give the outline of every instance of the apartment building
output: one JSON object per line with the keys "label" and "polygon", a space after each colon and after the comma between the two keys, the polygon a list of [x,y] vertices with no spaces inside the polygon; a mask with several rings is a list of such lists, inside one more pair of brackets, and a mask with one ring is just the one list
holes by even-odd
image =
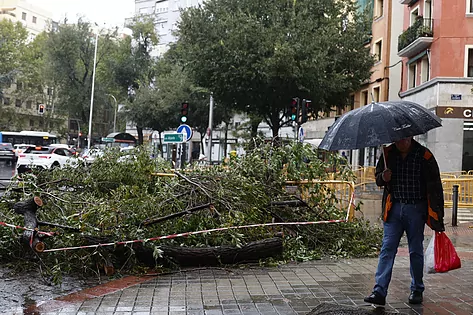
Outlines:
{"label": "apartment building", "polygon": [[441,117],[443,127],[435,129],[419,137],[419,141],[426,145],[432,150],[438,161],[441,171],[447,172],[473,169],[473,26],[473,0],[399,0],[404,7],[403,25],[405,31],[399,36],[398,51],[398,56],[402,58],[402,91],[400,95],[402,99],[416,102],[431,110]]}
{"label": "apartment building", "polygon": [[14,22],[21,22],[28,31],[29,31],[31,39],[46,29],[52,26],[53,17],[52,13],[45,10],[39,7],[22,0],[0,0],[0,19],[8,19]]}
{"label": "apartment building", "polygon": [[166,52],[170,44],[176,41],[173,31],[175,30],[180,17],[180,10],[183,9],[196,6],[202,4],[204,0],[135,0],[135,15],[152,15],[155,19],[156,31],[159,37],[159,43],[154,53],[156,55],[161,55]]}

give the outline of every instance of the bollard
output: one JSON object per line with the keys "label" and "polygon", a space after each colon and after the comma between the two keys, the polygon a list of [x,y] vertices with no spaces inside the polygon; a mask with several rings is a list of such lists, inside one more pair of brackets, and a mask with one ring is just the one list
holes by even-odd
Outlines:
{"label": "bollard", "polygon": [[457,222],[458,204],[458,191],[459,185],[453,185],[452,204],[452,226],[457,226]]}

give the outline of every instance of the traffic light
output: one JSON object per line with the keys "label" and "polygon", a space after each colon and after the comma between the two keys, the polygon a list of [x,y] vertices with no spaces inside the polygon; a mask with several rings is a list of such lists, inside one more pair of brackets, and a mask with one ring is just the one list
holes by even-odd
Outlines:
{"label": "traffic light", "polygon": [[301,123],[304,123],[308,121],[308,113],[309,113],[311,108],[312,102],[311,100],[306,100],[304,99],[302,103],[302,112]]}
{"label": "traffic light", "polygon": [[299,99],[297,98],[293,98],[291,101],[291,103],[289,113],[290,117],[292,121],[296,121],[297,120],[298,112]]}
{"label": "traffic light", "polygon": [[45,111],[45,105],[43,104],[39,104],[38,107],[38,113],[41,115],[43,115]]}
{"label": "traffic light", "polygon": [[181,105],[181,119],[180,119],[182,123],[186,123],[188,119],[187,117],[188,115],[189,107],[189,103],[187,102],[183,102]]}

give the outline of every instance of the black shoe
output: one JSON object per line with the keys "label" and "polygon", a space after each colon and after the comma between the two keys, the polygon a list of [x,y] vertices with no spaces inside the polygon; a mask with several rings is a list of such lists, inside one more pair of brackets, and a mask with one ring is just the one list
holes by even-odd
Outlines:
{"label": "black shoe", "polygon": [[421,304],[423,301],[423,296],[422,292],[416,291],[411,291],[410,295],[408,300],[410,304]]}
{"label": "black shoe", "polygon": [[372,292],[369,296],[365,297],[364,300],[365,302],[378,305],[383,305],[383,307],[386,303],[386,298],[377,292]]}

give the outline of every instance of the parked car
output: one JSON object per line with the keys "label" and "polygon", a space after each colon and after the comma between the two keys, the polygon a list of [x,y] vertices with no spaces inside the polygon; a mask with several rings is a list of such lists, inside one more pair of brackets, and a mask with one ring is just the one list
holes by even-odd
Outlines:
{"label": "parked car", "polygon": [[74,152],[69,149],[57,147],[28,147],[24,152],[19,155],[16,168],[17,174],[21,174],[26,172],[30,170],[34,167],[40,167],[46,169],[51,169],[55,167],[63,167],[66,165],[77,165],[79,159],[75,156]]}
{"label": "parked car", "polygon": [[92,149],[85,149],[82,153],[81,157],[83,158],[85,162],[89,164],[94,162],[96,158],[102,157],[104,155],[104,151],[100,149],[94,148],[90,148]]}
{"label": "parked car", "polygon": [[15,160],[15,156],[14,149],[11,143],[0,143],[0,160],[6,161],[7,164],[10,164],[14,162]]}
{"label": "parked car", "polygon": [[15,144],[14,147],[15,159],[16,161],[18,159],[18,155],[24,152],[27,148],[32,147],[34,147],[34,145],[30,144]]}

